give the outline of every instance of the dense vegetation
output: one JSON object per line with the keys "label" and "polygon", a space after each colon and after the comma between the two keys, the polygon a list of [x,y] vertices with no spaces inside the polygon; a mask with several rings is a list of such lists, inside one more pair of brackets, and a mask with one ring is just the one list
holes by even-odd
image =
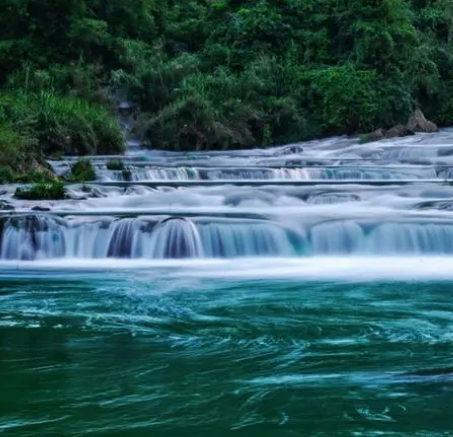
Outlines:
{"label": "dense vegetation", "polygon": [[337,133],[355,133],[391,126],[405,120],[415,107],[420,106],[429,118],[441,125],[453,124],[453,2],[448,0],[195,0],[1,0],[0,25],[0,165],[21,170],[25,162],[38,162],[45,155],[121,152],[123,145],[113,109],[118,94],[135,102],[141,110],[136,119],[136,131],[144,135],[154,147],[174,149],[198,149],[242,147],[280,143]]}

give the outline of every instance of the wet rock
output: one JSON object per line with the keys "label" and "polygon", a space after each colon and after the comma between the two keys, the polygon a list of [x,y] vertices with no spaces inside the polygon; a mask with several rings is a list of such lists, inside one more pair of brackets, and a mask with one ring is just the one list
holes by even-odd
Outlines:
{"label": "wet rock", "polygon": [[49,207],[38,205],[35,206],[30,209],[33,211],[47,212],[51,210],[51,208]]}
{"label": "wet rock", "polygon": [[385,133],[383,129],[380,128],[368,134],[363,135],[360,139],[360,143],[364,143],[373,142],[379,141],[385,138]]}
{"label": "wet rock", "polygon": [[439,131],[439,130],[436,124],[426,119],[423,113],[420,109],[416,109],[409,119],[407,126],[407,128],[415,132],[435,133]]}
{"label": "wet rock", "polygon": [[0,211],[11,211],[15,210],[15,207],[12,205],[5,201],[0,201]]}
{"label": "wet rock", "polygon": [[403,125],[397,125],[385,132],[385,138],[389,139],[398,137],[402,137],[414,135],[414,131]]}
{"label": "wet rock", "polygon": [[276,156],[289,155],[303,153],[304,150],[302,146],[298,145],[290,145],[292,146],[287,146],[281,149],[275,154]]}

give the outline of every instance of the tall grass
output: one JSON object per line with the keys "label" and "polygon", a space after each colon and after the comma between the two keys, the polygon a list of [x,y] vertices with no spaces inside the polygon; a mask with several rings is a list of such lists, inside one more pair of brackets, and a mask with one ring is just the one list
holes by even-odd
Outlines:
{"label": "tall grass", "polygon": [[25,90],[18,92],[0,95],[0,122],[7,123],[8,129],[4,129],[4,136],[9,132],[16,132],[13,149],[20,149],[19,131],[26,132],[32,143],[36,145],[38,152],[46,155],[61,154],[85,155],[90,154],[121,153],[124,149],[124,141],[118,123],[109,113],[105,107],[87,102],[76,97],[63,97],[50,90],[43,90],[36,92],[29,92]]}

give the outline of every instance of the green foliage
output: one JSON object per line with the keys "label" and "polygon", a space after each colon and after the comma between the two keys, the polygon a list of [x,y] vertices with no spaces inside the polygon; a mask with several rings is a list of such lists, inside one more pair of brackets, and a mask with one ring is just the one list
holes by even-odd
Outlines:
{"label": "green foliage", "polygon": [[94,168],[89,160],[83,160],[83,159],[76,162],[71,168],[71,180],[75,182],[88,182],[96,180],[96,174]]}
{"label": "green foliage", "polygon": [[[121,153],[124,147],[123,139],[117,122],[111,117],[103,106],[96,105],[75,97],[63,97],[51,91],[40,91],[35,93],[17,92],[0,95],[0,123],[3,118],[8,125],[0,129],[0,144],[5,144],[5,149],[11,150],[8,154],[12,160],[11,153],[15,153],[20,158],[20,152],[28,142],[37,145],[41,154],[50,155],[58,153],[82,155],[91,154]],[[21,132],[26,132],[27,140]]]}
{"label": "green foliage", "polygon": [[14,182],[15,176],[14,172],[10,166],[1,166],[0,169],[0,184],[8,184]]}
{"label": "green foliage", "polygon": [[26,173],[18,174],[14,176],[14,183],[36,183],[49,182],[53,182],[57,181],[56,176],[49,171],[45,171],[37,169],[29,169]]}
{"label": "green foliage", "polygon": [[443,125],[453,124],[453,4],[450,0],[385,0],[377,1],[345,0],[193,0],[184,2],[171,0],[48,0],[4,0],[0,17],[0,86],[4,90],[0,97],[0,145],[9,144],[2,149],[0,165],[15,168],[29,155],[37,159],[42,155],[122,153],[123,141],[111,109],[117,94],[135,102],[142,111],[134,130],[143,133],[153,147],[187,150],[263,146],[325,135],[363,132],[378,127],[387,128],[402,121],[415,106],[421,107],[429,118]]}
{"label": "green foliage", "polygon": [[65,187],[62,182],[56,181],[51,182],[41,182],[22,188],[17,188],[14,195],[17,199],[26,200],[57,200],[64,199],[66,195]]}
{"label": "green foliage", "polygon": [[352,64],[346,64],[339,67],[332,67],[310,73],[312,86],[313,100],[320,102],[312,108],[314,114],[318,115],[319,123],[323,123],[323,128],[328,132],[335,132],[347,128],[350,132],[365,131],[373,130],[380,121],[380,114],[383,104],[380,93],[383,86],[377,73],[369,70],[359,70]]}
{"label": "green foliage", "polygon": [[24,158],[25,147],[24,146],[24,139],[21,134],[6,124],[1,124],[2,119],[1,116],[1,102],[0,105],[0,167],[10,167],[16,168],[20,166]]}
{"label": "green foliage", "polygon": [[121,160],[116,159],[112,159],[108,161],[106,165],[107,169],[110,170],[114,171],[115,170],[119,171],[120,170],[124,170],[125,166],[123,161]]}

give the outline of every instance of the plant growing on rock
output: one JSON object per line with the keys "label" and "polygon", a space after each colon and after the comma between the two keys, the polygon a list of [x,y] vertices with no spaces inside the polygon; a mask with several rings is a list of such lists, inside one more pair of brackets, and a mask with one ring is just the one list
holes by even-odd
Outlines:
{"label": "plant growing on rock", "polygon": [[71,168],[71,175],[70,180],[74,182],[88,182],[96,180],[96,174],[92,163],[88,160],[83,159],[76,162]]}
{"label": "plant growing on rock", "polygon": [[113,171],[119,171],[124,169],[125,167],[124,162],[121,160],[116,159],[112,159],[108,161],[106,165],[107,169]]}
{"label": "plant growing on rock", "polygon": [[60,200],[66,198],[66,191],[63,183],[59,181],[55,181],[53,182],[42,182],[31,185],[30,186],[17,188],[14,195],[17,199],[26,200]]}

